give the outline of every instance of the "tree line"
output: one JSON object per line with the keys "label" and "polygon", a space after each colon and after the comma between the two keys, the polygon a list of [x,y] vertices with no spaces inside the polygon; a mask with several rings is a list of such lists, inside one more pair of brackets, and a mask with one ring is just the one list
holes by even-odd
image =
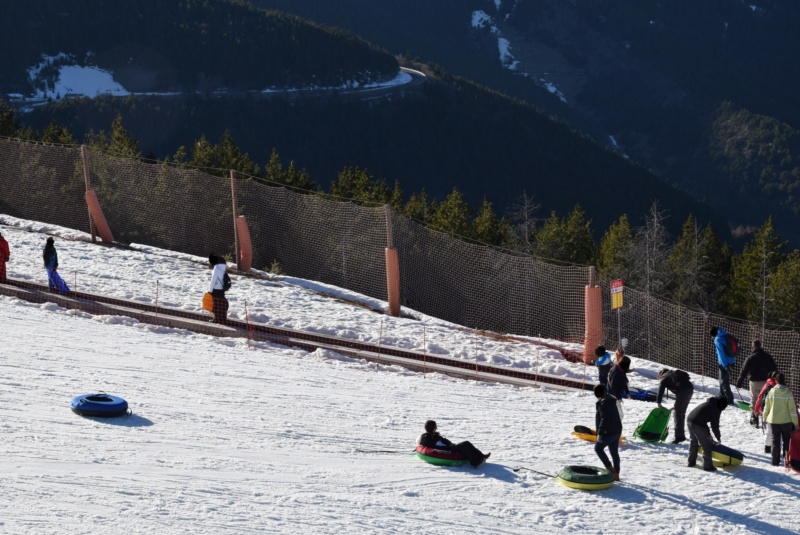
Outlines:
{"label": "tree line", "polygon": [[[590,218],[578,203],[570,213],[563,216],[554,211],[544,215],[534,195],[523,190],[516,203],[500,214],[486,197],[477,208],[469,204],[456,187],[442,200],[430,197],[424,189],[406,196],[397,180],[391,185],[385,179],[375,177],[368,169],[350,166],[342,169],[326,189],[293,161],[284,163],[275,148],[262,167],[239,148],[228,130],[215,143],[202,136],[188,148],[182,146],[172,155],[160,160],[144,158],[137,141],[124,129],[122,116],[117,115],[109,131],[90,131],[85,137],[84,143],[114,156],[131,158],[146,162],[200,168],[210,174],[227,177],[231,169],[241,176],[272,185],[282,185],[295,191],[368,206],[390,205],[397,213],[403,214],[434,230],[449,233],[461,239],[504,249],[514,254],[529,254],[547,262],[596,266],[606,278],[622,278],[626,285],[695,309],[741,318],[761,324],[789,328],[800,328],[800,250],[788,250],[787,243],[778,236],[770,218],[754,232],[740,254],[719,238],[711,226],[700,224],[692,214],[683,223],[680,235],[671,237],[665,223],[669,216],[657,202],[653,203],[646,217],[641,221],[633,223],[625,213],[607,228],[598,242]],[[41,132],[21,125],[12,108],[0,101],[0,135],[45,143],[73,145],[78,144],[67,127],[52,122]]]}

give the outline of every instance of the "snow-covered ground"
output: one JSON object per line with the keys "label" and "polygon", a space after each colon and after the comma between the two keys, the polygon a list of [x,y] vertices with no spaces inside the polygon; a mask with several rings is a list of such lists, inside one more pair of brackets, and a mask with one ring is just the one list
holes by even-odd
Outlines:
{"label": "snow-covered ground", "polygon": [[[83,96],[91,98],[101,95],[128,96],[133,94],[114,80],[114,73],[95,66],[79,65],[74,57],[64,53],[59,53],[53,56],[43,55],[40,63],[28,69],[29,78],[36,89],[32,95],[26,96],[16,93],[8,95],[18,102],[41,103],[50,99],[57,99],[70,96],[77,97]],[[420,72],[402,68],[393,79],[362,84],[355,80],[347,82],[337,87],[269,88],[261,90],[254,87],[253,91],[264,93],[289,93],[316,90],[364,91],[394,87],[412,82],[411,72],[419,76],[425,76]],[[53,67],[57,63],[57,73],[49,83],[44,82],[42,72]],[[136,92],[140,95],[150,95],[173,96],[175,92]],[[227,90],[221,87],[213,94],[225,94]]]}
{"label": "snow-covered ground", "polygon": [[[479,383],[352,360],[326,351],[309,352],[146,325],[124,317],[97,316],[0,296],[0,427],[4,439],[0,448],[0,532],[7,533],[521,533],[749,533],[784,534],[800,532],[800,479],[771,466],[763,451],[763,434],[747,424],[747,413],[731,407],[722,416],[722,441],[748,455],[743,466],[711,474],[685,467],[687,445],[629,443],[622,451],[622,481],[611,489],[594,493],[568,489],[550,477],[567,464],[599,464],[590,445],[569,435],[575,424],[594,426],[594,400],[590,394]],[[2,217],[0,229],[11,245],[10,277],[44,282],[40,261],[45,231],[55,235],[62,272],[69,283],[77,274],[78,289],[148,301],[158,279],[162,302],[195,310],[209,274],[200,258],[144,248],[127,251],[66,239],[83,237],[73,231]],[[533,362],[534,344],[483,340],[451,324],[428,318],[392,318],[310,291],[302,281],[235,278],[232,312],[247,298],[267,322],[374,341],[383,318],[384,343],[413,346],[424,326],[442,354],[477,353],[499,356],[513,363]],[[493,456],[483,468],[442,468],[423,463],[410,454],[425,419],[437,419],[441,433],[454,440],[468,439]],[[100,390],[127,398],[134,414],[111,420],[80,418],[68,409],[72,397]],[[626,401],[625,432],[629,435],[653,407],[650,403]],[[648,380],[646,363],[636,360],[632,383]],[[578,367],[560,360],[565,375]],[[693,405],[707,397],[697,392]]]}

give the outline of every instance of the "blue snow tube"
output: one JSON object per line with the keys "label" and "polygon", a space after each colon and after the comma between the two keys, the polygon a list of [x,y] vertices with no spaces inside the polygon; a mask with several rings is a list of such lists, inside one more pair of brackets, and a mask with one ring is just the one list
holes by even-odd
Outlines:
{"label": "blue snow tube", "polygon": [[96,393],[79,396],[73,399],[71,405],[71,410],[75,413],[82,416],[101,417],[114,417],[126,414],[128,410],[128,402],[122,398],[104,393]]}

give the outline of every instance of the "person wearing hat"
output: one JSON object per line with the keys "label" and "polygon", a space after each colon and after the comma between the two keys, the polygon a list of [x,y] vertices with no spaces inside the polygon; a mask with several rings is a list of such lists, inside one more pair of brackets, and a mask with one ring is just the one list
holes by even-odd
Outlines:
{"label": "person wearing hat", "polygon": [[720,394],[725,396],[729,405],[734,403],[734,398],[730,384],[730,368],[736,363],[735,358],[729,355],[725,340],[728,333],[721,327],[712,327],[709,332],[713,340],[716,353],[718,360],[718,365],[719,375],[718,373]]}
{"label": "person wearing hat", "polygon": [[47,237],[46,244],[43,250],[43,258],[44,266],[48,274],[48,286],[51,291],[58,291],[59,289],[57,284],[56,273],[58,266],[58,257],[56,249],[54,245],[54,237]]}
{"label": "person wearing hat", "polygon": [[598,382],[606,388],[608,384],[608,378],[612,365],[612,356],[606,349],[604,345],[598,345],[595,349],[594,353],[595,355],[594,363],[598,368]]}
{"label": "person wearing hat", "polygon": [[[710,398],[693,409],[687,418],[690,440],[689,453],[687,467],[695,467],[698,451],[698,447],[703,446],[703,470],[713,472],[717,470],[712,461],[712,450],[713,446],[712,431],[718,444],[722,444],[719,423],[721,413],[728,405],[727,398],[723,395]],[[709,424],[711,429],[709,432]]]}
{"label": "person wearing hat", "polygon": [[6,267],[6,262],[8,262],[10,258],[10,251],[8,243],[0,232],[0,283],[4,283],[7,282]]}
{"label": "person wearing hat", "polygon": [[226,321],[229,304],[225,296],[226,287],[226,279],[229,280],[226,272],[227,266],[225,259],[212,253],[209,257],[209,261],[212,271],[210,286],[210,292],[213,298],[213,306],[212,310],[214,315],[213,323],[223,323]]}
{"label": "person wearing hat", "polygon": [[773,357],[766,351],[762,347],[761,340],[754,340],[752,343],[752,353],[745,361],[736,383],[736,388],[743,388],[745,379],[749,376],[749,388],[751,396],[751,417],[750,421],[751,425],[757,426],[758,422],[755,410],[755,401],[765,384],[771,372],[777,371],[777,367]]}
{"label": "person wearing hat", "polygon": [[455,444],[438,433],[436,421],[428,420],[425,424],[425,432],[418,439],[417,443],[425,447],[440,449],[450,451],[456,451],[462,454],[470,463],[473,468],[478,468],[490,457],[491,453],[484,454],[469,441],[465,441]]}
{"label": "person wearing hat", "polygon": [[675,395],[675,404],[670,410],[674,415],[674,438],[671,444],[677,444],[686,440],[685,431],[685,421],[686,411],[693,395],[694,388],[689,376],[684,370],[670,370],[666,368],[660,371],[658,375],[659,383],[659,387],[656,402],[660,409],[662,406],[662,400],[666,389],[670,391]]}

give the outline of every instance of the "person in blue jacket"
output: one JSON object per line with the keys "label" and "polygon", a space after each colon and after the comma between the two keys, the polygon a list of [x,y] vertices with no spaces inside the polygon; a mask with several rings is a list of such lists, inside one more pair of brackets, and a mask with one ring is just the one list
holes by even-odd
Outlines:
{"label": "person in blue jacket", "polygon": [[734,398],[730,384],[730,368],[735,362],[735,358],[728,355],[725,339],[727,333],[723,328],[713,327],[710,330],[710,334],[713,338],[718,361],[719,377],[719,383],[720,395],[723,395],[727,400],[728,405],[734,404]]}
{"label": "person in blue jacket", "polygon": [[612,364],[612,356],[606,349],[604,345],[598,345],[594,352],[596,358],[594,362],[598,369],[598,383],[607,387],[608,381],[608,377]]}

